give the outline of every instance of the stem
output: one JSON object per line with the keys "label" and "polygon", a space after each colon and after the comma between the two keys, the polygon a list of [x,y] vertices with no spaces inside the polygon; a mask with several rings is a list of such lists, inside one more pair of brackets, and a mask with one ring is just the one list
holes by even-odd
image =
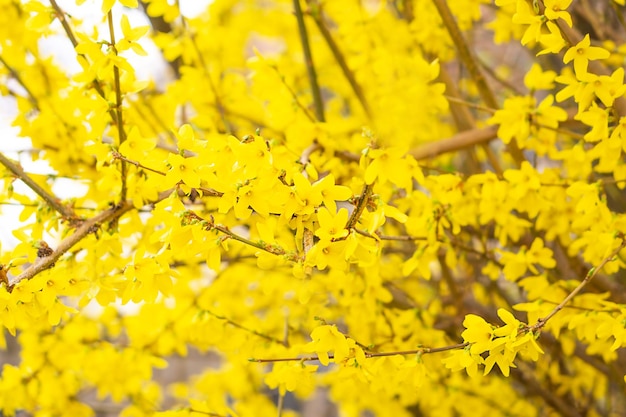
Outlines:
{"label": "stem", "polygon": [[192,219],[200,221],[204,223],[204,227],[206,231],[216,230],[232,239],[253,247],[259,249],[277,256],[283,256],[288,260],[296,262],[299,258],[294,253],[286,251],[285,249],[275,244],[266,244],[262,242],[255,242],[245,238],[229,230],[228,227],[214,223],[212,219],[210,221],[206,220],[191,210],[187,212]]}
{"label": "stem", "polygon": [[167,174],[166,173],[146,166],[136,161],[127,158],[117,151],[113,150],[112,153],[113,158],[114,158],[133,165],[139,168],[158,174],[162,176],[166,176]]}
{"label": "stem", "polygon": [[[116,108],[117,124],[119,140],[119,145],[125,142],[126,136],[123,125],[122,105],[123,101],[121,92],[120,81],[120,75],[118,65],[113,65],[114,79],[114,84],[116,99]],[[122,186],[120,200],[125,202],[127,193],[126,177],[127,175],[127,164],[122,160],[121,171],[121,176]],[[108,18],[108,25],[110,36],[111,47],[117,56],[117,51],[115,47],[116,42],[115,37],[113,23],[112,11],[109,11],[107,16]]]}
{"label": "stem", "polygon": [[[482,99],[489,108],[498,108],[498,104],[494,94],[489,87],[484,77],[479,68],[477,62],[467,44],[445,0],[432,0],[444,24],[457,49],[460,57],[476,85],[478,89]],[[522,152],[517,146],[515,142],[511,142],[507,148],[519,166],[525,159]]]}
{"label": "stem", "polygon": [[309,42],[309,38],[307,32],[300,3],[300,0],[293,0],[293,3],[298,24],[299,33],[304,55],[307,72],[312,92],[316,117],[319,122],[325,122],[324,109],[320,88],[318,84],[317,77]]}
{"label": "stem", "polygon": [[282,417],[284,406],[284,395],[279,392],[277,403],[277,417]]}
{"label": "stem", "polygon": [[214,317],[220,320],[222,320],[234,327],[245,331],[267,340],[284,346],[289,347],[288,341],[276,338],[246,327],[237,323],[226,317],[217,314],[205,309],[201,309],[201,310]]}
{"label": "stem", "polygon": [[38,101],[36,97],[26,84],[17,71],[7,63],[5,59],[0,55],[0,63],[4,65],[7,69],[12,77],[19,83],[26,92],[29,100],[35,109],[39,110],[39,106]]}
{"label": "stem", "polygon": [[284,76],[280,73],[277,67],[273,65],[269,66],[275,71],[279,78],[282,83],[288,91],[296,104],[303,112],[308,119],[312,122],[315,122],[315,117],[312,116],[307,108],[302,103],[299,99],[295,91],[289,86],[285,80]]}
{"label": "stem", "polygon": [[[422,355],[442,352],[452,350],[461,349],[470,346],[468,342],[436,348],[421,348],[413,350],[364,353],[366,359],[378,357],[385,357],[399,355],[411,355],[421,353]],[[251,362],[260,363],[299,361],[303,362],[312,361],[319,361],[319,355],[310,355],[312,356],[296,357],[274,358],[273,359],[265,358],[253,358],[247,359]],[[334,359],[334,354],[328,354],[329,359]]]}
{"label": "stem", "polygon": [[351,215],[344,229],[352,230],[356,225],[372,193],[373,189],[373,184],[366,184],[363,189],[363,190]]}
{"label": "stem", "polygon": [[614,259],[622,249],[626,248],[626,237],[622,235],[621,237],[622,241],[620,245],[597,266],[591,269],[577,287],[568,294],[546,317],[538,319],[536,323],[528,328],[528,331],[532,331],[534,332],[542,329],[550,319],[560,311],[593,279],[606,264]]}
{"label": "stem", "polygon": [[[166,176],[166,173],[146,166],[142,164],[137,161],[127,158],[121,154],[117,151],[112,151],[113,158],[118,159],[142,169],[158,174],[162,176]],[[218,197],[222,197],[223,193],[213,189],[202,187],[195,188],[201,191],[207,196]]]}
{"label": "stem", "polygon": [[[207,64],[196,41],[194,34],[190,32],[189,37],[198,58],[198,61],[203,69],[213,94],[214,94],[217,108],[221,119],[224,125],[225,131],[236,136],[236,133],[233,127],[228,121],[226,117],[226,109],[218,93],[217,87],[213,81]],[[187,25],[185,17],[181,15],[181,21],[184,28],[187,29]]]}
{"label": "stem", "polygon": [[59,199],[48,192],[27,175],[21,167],[10,160],[4,154],[0,153],[0,163],[8,169],[18,178],[23,182],[33,191],[38,195],[51,207],[60,214],[64,219],[75,219],[76,215],[72,209],[60,203]]}
{"label": "stem", "polygon": [[[50,0],[50,3],[54,10],[57,17],[61,23],[68,38],[72,44],[74,48],[79,44],[66,18],[66,14],[59,6],[55,0]],[[95,79],[91,82],[93,87],[100,96],[106,100],[106,96],[102,87],[97,79]],[[115,112],[113,109],[109,109],[108,112],[113,122],[113,123],[117,124],[117,117]],[[86,60],[88,59],[83,53],[78,55]]]}
{"label": "stem", "polygon": [[[361,106],[369,119],[371,117],[371,110],[360,85],[358,84],[354,75],[348,66],[344,55],[330,33],[323,20],[322,13],[320,9],[321,7],[316,0],[315,8],[317,9],[310,13],[324,39],[341,69],[344,76],[350,85]],[[311,4],[311,0],[307,0],[307,3]]]}
{"label": "stem", "polygon": [[[430,159],[448,153],[453,152],[485,142],[488,142],[497,138],[497,126],[491,126],[483,128],[478,128],[458,133],[451,137],[428,143],[420,146],[408,152],[418,160]],[[335,151],[335,156],[343,160],[353,162],[359,162],[361,155],[345,151]]]}

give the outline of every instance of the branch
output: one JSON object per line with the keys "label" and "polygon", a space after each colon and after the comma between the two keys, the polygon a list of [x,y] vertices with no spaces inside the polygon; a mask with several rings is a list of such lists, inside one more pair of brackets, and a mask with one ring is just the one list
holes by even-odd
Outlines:
{"label": "branch", "polygon": [[597,267],[591,268],[585,277],[576,288],[569,293],[567,297],[552,310],[546,317],[538,319],[536,323],[528,328],[527,331],[531,331],[533,332],[541,330],[545,326],[548,321],[560,311],[594,278],[607,263],[613,261],[620,251],[626,247],[626,236],[621,235],[622,242],[612,253],[605,258],[603,260]]}
{"label": "branch", "polygon": [[497,126],[490,126],[488,127],[469,130],[459,133],[449,138],[438,141],[425,144],[409,152],[415,159],[420,160],[431,158],[450,152],[456,151],[479,144],[487,142],[497,138]]}
{"label": "branch", "polygon": [[16,70],[8,64],[4,58],[0,54],[0,63],[4,65],[7,69],[12,77],[20,84],[27,94],[29,100],[34,108],[38,110],[40,108],[36,97],[26,84],[22,78]]}
{"label": "branch", "polygon": [[[121,92],[120,79],[120,74],[118,66],[114,64],[113,68],[114,76],[114,86],[116,99],[116,103],[115,107],[116,111],[116,122],[118,130],[119,141],[119,145],[122,145],[126,139],[126,135],[124,130],[123,121],[122,108],[123,100]],[[126,177],[127,175],[127,164],[122,160],[121,167],[121,178],[122,186],[120,198],[121,201],[125,201],[127,193]],[[109,11],[107,15],[111,46],[111,47],[117,57],[117,51],[115,45],[116,44],[113,23],[112,11]]]}
{"label": "branch", "polygon": [[[573,46],[579,43],[583,38],[582,34],[574,27],[570,28],[563,19],[558,19],[556,22],[566,42]],[[610,76],[611,72],[601,61],[595,60],[590,60],[588,64],[588,71],[597,75],[605,75]],[[621,96],[615,99],[613,106],[620,117],[626,116],[626,98]],[[542,15],[544,12],[545,6],[543,1],[539,1],[539,10]]]}
{"label": "branch", "polygon": [[[354,75],[348,66],[345,58],[339,47],[333,38],[330,32],[323,21],[322,13],[320,9],[321,5],[316,1],[312,8],[315,8],[310,13],[323,37],[331,51],[334,57],[341,69],[344,76],[347,80],[368,118],[371,118],[371,110],[360,85],[358,84]],[[310,7],[311,9],[311,0],[306,0]]]}
{"label": "branch", "polygon": [[372,193],[373,189],[373,184],[366,184],[363,189],[363,190],[351,215],[346,224],[345,229],[351,230],[355,227]]}
{"label": "branch", "polygon": [[[409,151],[409,154],[418,160],[422,160],[434,158],[443,154],[458,151],[465,148],[488,142],[497,138],[497,126],[489,126],[489,127],[473,129],[458,133],[453,136],[434,142],[427,143]],[[343,160],[353,162],[359,162],[360,158],[359,154],[353,153],[346,151],[335,151],[335,156]]]}
{"label": "branch", "polygon": [[8,169],[18,178],[23,182],[33,191],[38,195],[51,207],[60,214],[64,219],[75,219],[76,215],[72,209],[60,203],[59,199],[45,190],[31,178],[27,175],[21,167],[10,160],[4,154],[0,153],[0,163]]}
{"label": "branch", "polygon": [[9,289],[12,289],[16,284],[25,279],[30,279],[44,270],[49,268],[64,254],[69,251],[72,247],[89,234],[97,231],[101,224],[117,219],[135,206],[130,202],[126,201],[108,209],[89,219],[82,222],[73,234],[62,240],[54,251],[48,256],[39,258],[19,275],[9,280]]}
{"label": "branch", "polygon": [[291,261],[296,262],[299,260],[297,255],[293,252],[289,252],[277,244],[269,244],[262,241],[256,242],[245,238],[231,231],[228,227],[214,223],[213,218],[210,220],[206,220],[191,210],[188,210],[187,213],[191,221],[200,221],[206,231],[215,230],[227,236],[227,237],[245,244],[252,247],[259,249],[277,256],[282,256]]}
{"label": "branch", "polygon": [[[74,48],[79,44],[66,18],[66,14],[59,6],[55,0],[50,0],[50,3],[54,10],[56,16],[61,23],[68,38],[72,44]],[[100,96],[107,101],[106,96],[102,87],[97,79],[92,80],[92,86]],[[117,117],[115,112],[113,109],[109,109],[108,112],[111,118],[116,125],[117,123]],[[81,57],[88,61],[87,55],[82,54],[77,55]]]}
{"label": "branch", "polygon": [[[480,69],[476,59],[469,48],[454,18],[446,1],[444,0],[433,0],[440,16],[455,46],[460,57],[471,76],[478,89],[480,96],[487,106],[491,108],[498,108],[498,104],[494,94],[488,85]],[[525,160],[522,152],[517,146],[516,142],[513,141],[506,147],[518,165]]]}
{"label": "branch", "polygon": [[[125,162],[133,165],[138,168],[139,168],[158,174],[162,176],[166,176],[166,173],[146,166],[142,164],[137,161],[127,158],[117,151],[114,150],[111,152],[114,159],[118,159]],[[203,187],[199,187],[196,189],[203,192],[205,196],[220,197],[224,194],[223,193],[213,189]]]}
{"label": "branch", "polygon": [[246,327],[242,325],[237,323],[226,317],[217,314],[209,310],[201,308],[201,312],[202,311],[220,320],[222,320],[234,327],[252,334],[267,340],[284,346],[289,348],[289,344],[287,340],[281,340],[277,338],[268,335]]}
{"label": "branch", "polygon": [[[171,34],[173,31],[172,25],[166,21],[163,16],[153,16],[149,15],[147,11],[149,4],[145,1],[139,1],[140,6],[143,10],[145,16],[149,20],[153,30],[154,31],[167,34]],[[180,57],[178,57],[172,61],[167,61],[169,65],[172,69],[175,75],[176,80],[180,78],[180,67],[182,62]]]}
{"label": "branch", "polygon": [[[420,348],[413,350],[382,352],[373,352],[364,354],[365,358],[385,357],[398,355],[429,354],[442,352],[452,350],[461,349],[470,346],[468,342],[436,348]],[[319,361],[319,355],[310,355],[312,356],[277,358],[272,359],[256,358],[249,358],[249,362],[261,363],[278,362],[299,361],[303,362],[310,361]],[[334,354],[329,354],[328,359],[334,359]]]}
{"label": "branch", "polygon": [[302,45],[309,82],[310,83],[313,97],[316,116],[319,122],[324,122],[325,120],[323,102],[321,96],[320,88],[318,84],[317,77],[309,42],[309,38],[307,32],[300,3],[300,0],[293,0],[293,3],[298,24],[300,39]]}

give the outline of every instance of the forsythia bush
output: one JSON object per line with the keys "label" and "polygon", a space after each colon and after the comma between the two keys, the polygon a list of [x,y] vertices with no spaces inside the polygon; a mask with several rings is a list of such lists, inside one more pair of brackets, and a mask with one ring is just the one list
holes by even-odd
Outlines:
{"label": "forsythia bush", "polygon": [[[13,339],[21,346],[19,363],[3,364],[0,373],[0,415],[91,416],[105,403],[124,416],[296,416],[314,394],[326,396],[341,416],[617,416],[626,414],[626,87],[624,80],[626,41],[623,0],[215,0],[197,17],[182,16],[179,1],[96,0],[92,1],[0,0],[0,93],[18,109],[13,124],[30,148],[25,154],[0,154],[3,205],[20,205],[20,224],[10,225],[19,245],[3,245],[0,260],[0,346]],[[216,364],[166,386],[152,374],[192,350],[217,356]],[[101,25],[87,24],[66,11],[77,6],[101,12]],[[168,71],[151,80],[139,77],[137,69],[160,60]],[[51,38],[77,63],[73,68],[46,49]],[[29,160],[45,160],[53,174],[40,176],[29,171]]]}

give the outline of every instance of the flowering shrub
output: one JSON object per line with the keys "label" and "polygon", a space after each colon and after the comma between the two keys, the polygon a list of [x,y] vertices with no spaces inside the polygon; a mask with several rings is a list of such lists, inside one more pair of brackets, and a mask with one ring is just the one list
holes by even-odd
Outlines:
{"label": "flowering shrub", "polygon": [[[74,2],[0,0],[0,93],[18,109],[13,124],[33,149],[16,159],[2,153],[2,203],[21,206],[20,223],[12,227],[19,244],[1,248],[0,268],[0,346],[15,338],[21,349],[19,364],[4,364],[0,371],[0,415],[93,416],[101,401],[114,402],[123,416],[299,416],[293,405],[323,390],[344,416],[551,416],[605,416],[626,414],[626,249],[626,169],[625,30],[622,1],[512,0],[285,1],[216,0],[198,17],[182,16],[179,1],[96,0],[103,23],[93,27],[65,11],[69,6],[90,7],[85,0]],[[218,368],[198,369],[195,377],[164,386],[152,374],[192,349],[219,355]],[[79,64],[72,71],[47,52],[42,41],[53,37]],[[158,79],[141,79],[137,72],[145,54],[168,68]],[[28,169],[29,159],[46,161],[53,174],[39,176]],[[141,12],[149,26],[136,23]]]}

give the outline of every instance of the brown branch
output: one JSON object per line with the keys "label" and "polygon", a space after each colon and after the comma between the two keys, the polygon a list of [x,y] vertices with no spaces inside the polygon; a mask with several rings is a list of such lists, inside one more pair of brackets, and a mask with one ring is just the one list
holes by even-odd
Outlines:
{"label": "brown branch", "polygon": [[345,229],[351,230],[355,227],[362,213],[365,208],[372,193],[373,189],[373,184],[366,184],[364,187],[362,192],[357,201],[356,206],[346,224]]}
{"label": "brown branch", "polygon": [[[566,42],[571,46],[578,44],[583,38],[582,34],[577,29],[573,27],[570,28],[566,22],[562,19],[558,19],[556,22]],[[590,60],[588,63],[588,71],[597,75],[605,75],[610,76],[611,72],[601,61],[595,60]],[[613,106],[620,117],[626,116],[626,98],[620,96],[614,100]],[[543,1],[539,1],[540,13],[543,13],[545,6]]]}
{"label": "brown branch", "polygon": [[[478,128],[458,133],[453,136],[434,142],[427,143],[410,151],[408,153],[418,160],[430,159],[441,155],[447,153],[453,152],[485,142],[493,140],[497,138],[497,126],[490,126],[483,128]],[[345,151],[335,151],[335,156],[346,161],[355,162],[359,162],[361,155]]]}
{"label": "brown branch", "polygon": [[228,324],[236,328],[247,332],[267,340],[284,346],[289,348],[289,344],[287,340],[281,340],[272,336],[268,335],[246,327],[224,316],[219,315],[209,310],[205,309],[200,310],[220,320],[222,320]]}
{"label": "brown branch", "polygon": [[10,74],[21,86],[27,94],[29,100],[35,109],[39,110],[39,106],[37,98],[34,94],[26,84],[20,75],[13,67],[8,64],[4,58],[0,54],[0,63],[6,67]]}
{"label": "brown branch", "polygon": [[[116,112],[116,121],[119,139],[119,145],[123,144],[126,139],[126,135],[123,124],[122,106],[123,102],[121,90],[119,66],[115,65],[113,66],[114,80],[114,85],[116,100],[115,108]],[[124,161],[121,162],[121,178],[122,186],[120,198],[120,201],[126,201],[127,187],[126,180],[128,167]],[[117,51],[115,45],[116,43],[114,31],[112,11],[109,11],[107,15],[108,25],[110,37],[111,47],[117,57]]]}
{"label": "brown branch", "polygon": [[0,153],[0,163],[8,169],[18,178],[23,182],[33,191],[38,195],[52,208],[60,214],[64,219],[75,219],[76,217],[73,209],[60,203],[60,200],[55,196],[45,190],[30,177],[24,171],[21,167],[10,160],[4,154]]}
{"label": "brown branch", "polygon": [[[449,103],[450,107],[457,129],[461,132],[470,130],[476,127],[476,123],[474,118],[467,107],[451,98],[461,98],[460,93],[445,67],[442,67],[440,71],[440,79],[442,79],[446,87],[447,94],[446,97]],[[497,158],[493,151],[490,147],[488,143],[481,143],[480,145],[484,151],[490,164],[496,173],[500,176],[503,171]],[[472,172],[481,172],[480,167],[474,149],[470,148],[466,152],[468,157],[467,162]]]}
{"label": "brown branch", "polygon": [[317,78],[316,70],[314,64],[308,36],[300,3],[300,0],[293,0],[293,3],[298,26],[299,33],[304,55],[307,72],[312,92],[316,117],[319,122],[323,122],[325,121],[323,100],[322,102],[321,93]]}
{"label": "brown branch", "polygon": [[136,161],[127,158],[117,151],[115,151],[115,150],[111,152],[114,159],[117,159],[122,161],[133,165],[137,167],[160,175],[162,176],[166,176],[167,174],[166,173],[146,166]]}
{"label": "brown branch", "polygon": [[[173,32],[172,25],[166,21],[163,16],[152,16],[147,13],[147,10],[149,6],[146,1],[139,1],[139,3],[144,12],[144,14],[149,21],[153,30],[154,31],[162,33],[169,34]],[[180,79],[180,67],[182,62],[180,57],[178,57],[172,61],[167,61],[169,65],[172,69],[174,73],[176,79]]]}
{"label": "brown branch", "polygon": [[243,237],[233,232],[226,226],[214,223],[213,219],[207,220],[203,218],[190,209],[187,212],[190,220],[200,222],[206,231],[215,230],[227,236],[227,237],[252,247],[259,249],[277,256],[282,256],[286,259],[295,262],[299,260],[296,254],[288,251],[276,244],[268,244],[260,241],[256,242]]}
{"label": "brown branch", "polygon": [[608,262],[613,261],[620,251],[626,247],[626,236],[621,236],[622,241],[620,245],[597,266],[591,269],[577,287],[568,294],[546,317],[538,319],[536,323],[528,328],[527,331],[531,331],[533,332],[541,330],[545,326],[548,321],[560,311],[593,279]]}
{"label": "brown branch", "polygon": [[[465,348],[470,345],[468,342],[452,345],[435,348],[420,348],[413,350],[382,352],[375,352],[365,353],[365,358],[385,357],[398,355],[429,354]],[[297,357],[275,358],[271,359],[267,358],[249,358],[249,362],[261,363],[278,362],[299,361],[303,362],[310,361],[319,361],[319,355],[310,355],[312,356]],[[328,354],[329,359],[334,359],[334,354]]]}
{"label": "brown branch", "polygon": [[[454,44],[461,59],[478,89],[480,96],[487,106],[491,108],[499,108],[495,95],[490,88],[481,72],[478,64],[462,34],[446,1],[444,0],[432,0]],[[517,143],[513,141],[506,147],[518,165],[525,160],[522,151],[518,148]]]}
{"label": "brown branch", "polygon": [[457,151],[472,146],[490,141],[497,138],[497,126],[490,126],[490,127],[474,129],[458,133],[450,138],[425,144],[409,152],[415,159],[419,160],[431,158],[450,152]]}
{"label": "brown branch", "polygon": [[12,289],[16,284],[25,279],[30,279],[41,272],[53,266],[56,261],[76,244],[89,234],[95,232],[103,224],[117,219],[135,206],[130,202],[126,201],[108,209],[89,219],[84,221],[77,227],[75,232],[61,241],[54,251],[48,256],[39,258],[25,270],[21,274],[9,280],[9,288]]}
{"label": "brown branch", "polygon": [[[68,38],[72,44],[74,48],[79,44],[68,22],[66,17],[66,13],[62,10],[55,0],[50,0],[50,3],[54,10],[56,16],[60,21],[65,32]],[[97,79],[92,80],[92,86],[100,96],[107,101],[106,96],[102,87]],[[109,109],[108,112],[114,124],[117,124],[117,117],[115,112],[113,109]],[[87,56],[83,54],[77,54],[86,60],[88,60]]]}
{"label": "brown branch", "polygon": [[311,0],[306,0],[309,5],[310,11],[310,16],[312,17],[335,59],[341,69],[344,76],[348,82],[368,118],[371,118],[371,110],[361,87],[358,83],[353,73],[347,64],[344,54],[341,51],[338,45],[333,38],[324,21],[322,15],[321,6],[317,0],[316,0],[314,5]]}

